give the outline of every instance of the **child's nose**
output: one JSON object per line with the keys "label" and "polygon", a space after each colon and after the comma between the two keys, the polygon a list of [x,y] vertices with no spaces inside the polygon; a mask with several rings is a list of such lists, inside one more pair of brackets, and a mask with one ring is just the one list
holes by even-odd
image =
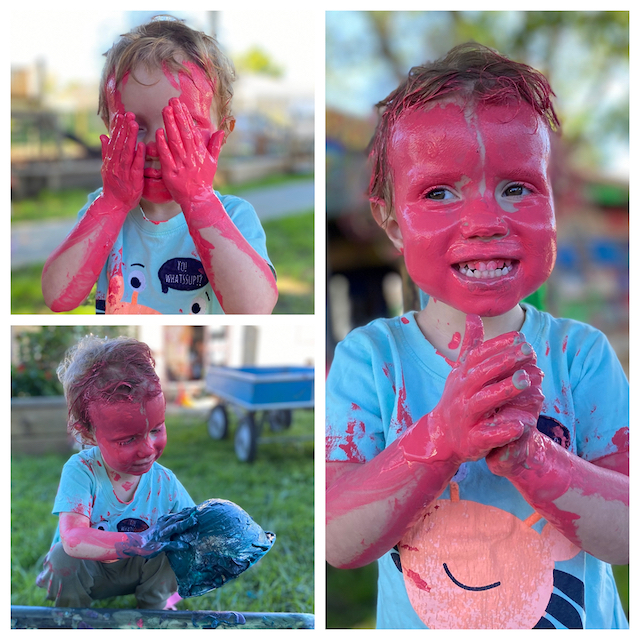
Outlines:
{"label": "child's nose", "polygon": [[154,454],[154,449],[153,444],[149,438],[146,438],[142,443],[138,451],[138,456],[141,458],[146,458]]}
{"label": "child's nose", "polygon": [[505,236],[509,234],[509,228],[503,216],[491,208],[482,203],[475,206],[471,205],[462,217],[460,226],[462,235],[464,239],[479,238],[488,239]]}

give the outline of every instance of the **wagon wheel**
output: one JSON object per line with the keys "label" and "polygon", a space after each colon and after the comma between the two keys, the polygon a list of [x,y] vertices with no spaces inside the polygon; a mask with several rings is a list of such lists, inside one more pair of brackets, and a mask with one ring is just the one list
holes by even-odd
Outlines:
{"label": "wagon wheel", "polygon": [[281,409],[277,410],[269,410],[267,416],[271,430],[275,432],[284,430],[290,427],[292,422],[292,411],[289,409]]}
{"label": "wagon wheel", "polygon": [[241,419],[235,432],[234,441],[234,448],[238,459],[243,462],[252,462],[255,460],[257,448],[257,430],[253,414],[249,413]]}
{"label": "wagon wheel", "polygon": [[222,404],[214,406],[209,417],[207,426],[208,428],[208,432],[211,438],[217,440],[221,440],[226,438],[228,434],[228,417],[226,407]]}

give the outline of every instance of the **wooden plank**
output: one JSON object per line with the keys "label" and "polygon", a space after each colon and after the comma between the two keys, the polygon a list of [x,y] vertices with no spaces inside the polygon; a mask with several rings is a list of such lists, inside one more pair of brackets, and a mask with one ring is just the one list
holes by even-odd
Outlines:
{"label": "wooden plank", "polygon": [[227,628],[250,629],[291,629],[295,628],[310,629],[314,628],[314,616],[310,614],[286,613],[273,613],[198,611],[165,611],[137,609],[89,609],[46,607],[18,606],[11,605],[11,629],[204,629]]}

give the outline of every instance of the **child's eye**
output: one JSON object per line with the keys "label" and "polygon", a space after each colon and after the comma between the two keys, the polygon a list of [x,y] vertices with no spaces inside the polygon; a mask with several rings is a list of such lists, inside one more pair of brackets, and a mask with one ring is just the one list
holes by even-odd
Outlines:
{"label": "child's eye", "polygon": [[522,184],[511,184],[504,189],[503,195],[509,197],[516,197],[525,195],[532,192]]}
{"label": "child's eye", "polygon": [[123,441],[118,442],[118,446],[125,446],[132,443],[134,440],[134,438],[133,437]]}
{"label": "child's eye", "polygon": [[430,190],[425,195],[425,199],[436,200],[443,200],[452,198],[453,194],[447,189],[438,187]]}

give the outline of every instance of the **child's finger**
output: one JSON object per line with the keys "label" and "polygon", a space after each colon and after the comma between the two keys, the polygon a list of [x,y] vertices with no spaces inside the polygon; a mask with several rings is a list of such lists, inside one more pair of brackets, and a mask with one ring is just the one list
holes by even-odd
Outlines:
{"label": "child's finger", "polygon": [[467,367],[475,366],[480,362],[493,355],[501,353],[526,341],[524,337],[520,332],[512,331],[497,336],[488,340],[484,341],[471,351],[466,360]]}
{"label": "child's finger", "polygon": [[217,162],[222,147],[224,143],[225,131],[221,129],[212,134],[208,144],[208,150],[213,159]]}
{"label": "child's finger", "polygon": [[180,131],[176,122],[176,119],[173,107],[170,105],[163,109],[163,118],[165,125],[165,134],[168,145],[168,147],[176,160],[179,158],[184,158],[186,154]]}
{"label": "child's finger", "polygon": [[468,357],[470,351],[476,348],[482,343],[484,336],[484,331],[482,321],[478,315],[472,314],[468,314],[466,317],[465,332],[462,342],[458,359],[458,362],[464,362]]}
{"label": "child's finger", "polygon": [[108,147],[110,140],[110,139],[107,135],[103,134],[101,136],[100,134],[101,147],[102,159],[104,163],[104,161],[108,154]]}
{"label": "child's finger", "polygon": [[483,387],[470,398],[468,404],[468,413],[472,419],[477,419],[493,412],[507,404],[524,391],[530,387],[531,381],[526,371],[520,368],[508,378]]}
{"label": "child's finger", "polygon": [[164,130],[159,128],[156,132],[156,145],[163,173],[166,171],[176,172],[176,164],[173,156],[170,150],[166,139]]}
{"label": "child's finger", "polygon": [[177,98],[172,98],[170,104],[173,108],[174,117],[181,139],[186,154],[190,156],[194,153],[195,147],[193,120],[185,105]]}
{"label": "child's finger", "polygon": [[472,388],[479,389],[486,385],[511,376],[519,369],[524,369],[530,365],[534,365],[536,361],[536,355],[529,343],[524,342],[517,344],[513,344],[503,351],[487,357],[473,366],[467,363],[467,377]]}
{"label": "child's finger", "polygon": [[480,422],[473,429],[469,436],[471,445],[479,451],[488,452],[493,449],[505,446],[520,439],[527,430],[535,427],[535,418],[528,413],[509,408],[490,418]]}

